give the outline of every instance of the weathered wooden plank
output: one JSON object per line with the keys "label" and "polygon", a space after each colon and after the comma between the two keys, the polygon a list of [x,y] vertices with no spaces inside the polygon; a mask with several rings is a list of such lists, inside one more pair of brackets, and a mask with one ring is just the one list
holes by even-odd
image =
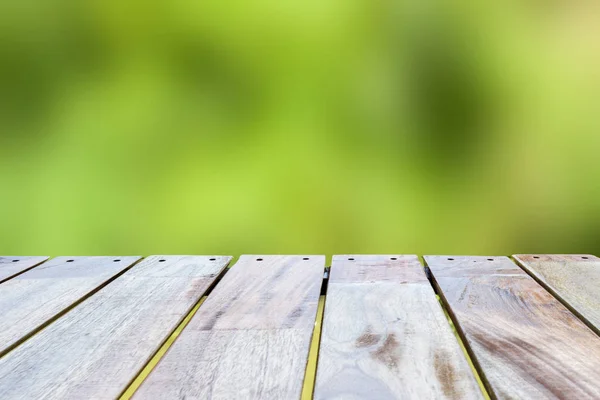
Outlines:
{"label": "weathered wooden plank", "polygon": [[10,279],[15,276],[23,272],[40,264],[48,259],[48,257],[33,257],[11,256],[0,256],[0,283]]}
{"label": "weathered wooden plank", "polygon": [[600,338],[532,278],[506,257],[469,257],[425,256],[426,260],[440,294],[448,306],[476,364],[483,373],[487,388],[498,398],[538,399],[549,398],[577,399],[600,398]]}
{"label": "weathered wooden plank", "polygon": [[0,360],[0,399],[30,398],[65,399],[115,399],[121,394],[167,338],[223,271],[232,257],[168,256],[153,256],[134,266],[114,281]]}
{"label": "weathered wooden plank", "polygon": [[535,279],[589,326],[593,330],[600,335],[600,281],[600,258],[592,255],[535,255],[515,255],[514,257],[521,266]]}
{"label": "weathered wooden plank", "polygon": [[314,399],[354,399],[358,398],[397,399],[474,399],[483,397],[476,380],[418,259],[417,256],[334,256],[328,285]]}
{"label": "weathered wooden plank", "polygon": [[324,256],[242,256],[214,290],[175,343],[135,394],[133,398],[254,399],[297,399],[300,395],[318,303],[324,268]]}
{"label": "weathered wooden plank", "polygon": [[0,356],[5,353],[25,338],[40,328],[73,305],[93,292],[137,261],[140,257],[58,257],[0,284],[0,352]]}

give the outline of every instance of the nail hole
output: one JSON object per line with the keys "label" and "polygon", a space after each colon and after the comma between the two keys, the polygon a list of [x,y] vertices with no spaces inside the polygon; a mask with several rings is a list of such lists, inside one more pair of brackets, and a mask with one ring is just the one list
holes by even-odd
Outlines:
{"label": "nail hole", "polygon": [[122,260],[118,259],[114,259],[116,260],[113,260],[113,262],[119,262]]}
{"label": "nail hole", "polygon": [[163,259],[160,259],[159,262],[164,262],[167,260]]}
{"label": "nail hole", "polygon": [[453,258],[448,258],[449,261],[453,261],[455,259]]}
{"label": "nail hole", "polygon": [[20,260],[14,259],[16,260],[12,260],[12,262],[17,262]]}
{"label": "nail hole", "polygon": [[538,259],[541,257],[537,256],[533,256],[534,259]]}
{"label": "nail hole", "polygon": [[310,259],[306,257],[304,258],[302,259],[304,260],[308,260]]}
{"label": "nail hole", "polygon": [[392,257],[391,260],[397,260],[397,258],[396,257]]}
{"label": "nail hole", "polygon": [[65,261],[68,262],[70,262],[68,263],[75,261],[72,259]]}
{"label": "nail hole", "polygon": [[490,258],[486,259],[489,261],[494,261],[494,259]]}
{"label": "nail hole", "polygon": [[263,259],[261,258],[257,258],[256,261],[263,261]]}
{"label": "nail hole", "polygon": [[589,257],[584,257],[586,256],[582,257],[582,259],[589,259]]}
{"label": "nail hole", "polygon": [[208,260],[213,261],[217,260],[215,259],[217,258],[211,258]]}
{"label": "nail hole", "polygon": [[354,261],[354,258],[348,258],[348,260],[353,261]]}

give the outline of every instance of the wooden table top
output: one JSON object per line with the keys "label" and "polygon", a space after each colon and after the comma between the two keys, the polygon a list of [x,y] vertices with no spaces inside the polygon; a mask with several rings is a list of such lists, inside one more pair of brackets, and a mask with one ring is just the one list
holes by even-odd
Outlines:
{"label": "wooden table top", "polygon": [[600,391],[600,259],[591,255],[531,255],[511,256],[437,256],[395,255],[335,255],[330,265],[323,255],[243,255],[234,262],[231,256],[190,256],[14,257],[0,257],[0,399],[444,399],[599,399]]}

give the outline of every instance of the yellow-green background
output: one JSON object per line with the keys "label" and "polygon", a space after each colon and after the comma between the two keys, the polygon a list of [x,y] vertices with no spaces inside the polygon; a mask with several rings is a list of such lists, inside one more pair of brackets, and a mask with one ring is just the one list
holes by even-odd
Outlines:
{"label": "yellow-green background", "polygon": [[306,253],[435,253],[600,252],[600,2],[582,0],[526,1],[243,0],[164,0],[7,0],[0,3],[0,249],[3,254]]}

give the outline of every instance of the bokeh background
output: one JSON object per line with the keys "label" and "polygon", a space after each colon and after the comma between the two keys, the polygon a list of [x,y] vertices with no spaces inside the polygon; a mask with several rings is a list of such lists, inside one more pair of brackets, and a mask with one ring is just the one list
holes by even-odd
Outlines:
{"label": "bokeh background", "polygon": [[0,254],[124,254],[359,253],[508,254],[520,252],[600,252],[600,2],[591,0],[516,1],[428,0],[250,0],[127,0],[7,0],[0,4]]}

